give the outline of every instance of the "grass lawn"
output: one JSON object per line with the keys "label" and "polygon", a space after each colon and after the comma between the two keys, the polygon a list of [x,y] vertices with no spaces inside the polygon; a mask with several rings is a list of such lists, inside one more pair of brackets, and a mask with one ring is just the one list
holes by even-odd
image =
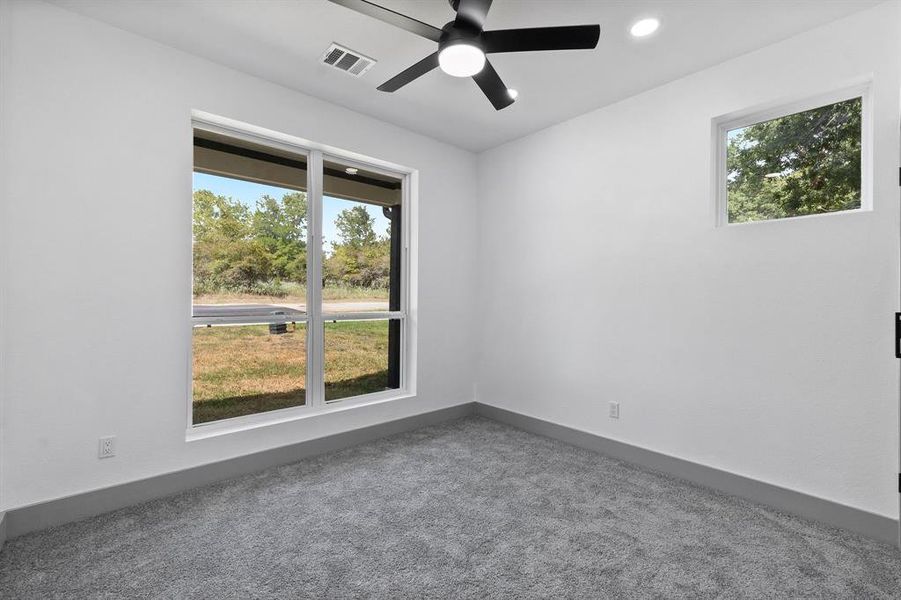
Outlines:
{"label": "grass lawn", "polygon": [[[266,325],[199,328],[193,329],[193,419],[195,424],[305,404],[306,362],[306,328],[304,324],[289,327],[289,334],[270,335]],[[352,321],[325,324],[325,387],[326,401],[384,390],[387,384],[388,338],[388,321]]]}
{"label": "grass lawn", "polygon": [[324,342],[325,352],[324,367],[325,375],[324,379],[325,397],[327,401],[379,391],[387,389],[388,354],[388,343],[389,321],[356,321],[328,322],[324,324],[325,333]]}

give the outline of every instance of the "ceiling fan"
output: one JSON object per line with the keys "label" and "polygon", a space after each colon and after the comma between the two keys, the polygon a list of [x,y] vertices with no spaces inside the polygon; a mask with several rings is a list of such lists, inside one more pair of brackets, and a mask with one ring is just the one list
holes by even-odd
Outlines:
{"label": "ceiling fan", "polygon": [[438,50],[379,86],[380,91],[393,92],[439,66],[447,74],[458,77],[472,77],[497,111],[515,102],[515,95],[505,85],[485,55],[492,53],[584,49],[594,49],[597,45],[600,33],[600,25],[563,26],[484,31],[484,25],[492,0],[448,0],[457,16],[440,29],[366,0],[329,0],[333,2],[439,43]]}

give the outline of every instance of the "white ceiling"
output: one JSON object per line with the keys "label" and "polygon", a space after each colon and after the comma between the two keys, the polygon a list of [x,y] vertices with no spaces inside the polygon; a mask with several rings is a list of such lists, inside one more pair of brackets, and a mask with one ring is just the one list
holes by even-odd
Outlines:
{"label": "white ceiling", "polygon": [[[191,53],[473,151],[481,151],[801,32],[879,3],[870,0],[494,0],[485,29],[600,23],[602,35],[597,50],[493,55],[489,57],[507,85],[521,92],[516,104],[496,112],[471,79],[456,79],[436,70],[391,95],[375,90],[378,85],[435,50],[435,43],[324,0],[53,0],[56,4]],[[318,63],[319,57],[333,41],[380,61],[360,80]],[[447,0],[375,0],[382,5],[439,27],[454,17]],[[628,34],[629,24],[644,16],[657,16],[663,24],[658,32],[649,38],[634,41]]]}

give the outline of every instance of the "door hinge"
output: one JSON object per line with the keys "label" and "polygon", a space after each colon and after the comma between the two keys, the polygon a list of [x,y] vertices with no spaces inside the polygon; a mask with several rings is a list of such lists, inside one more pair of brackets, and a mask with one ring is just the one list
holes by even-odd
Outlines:
{"label": "door hinge", "polygon": [[901,313],[895,313],[895,357],[901,359]]}
{"label": "door hinge", "polygon": [[897,312],[895,314],[895,357],[901,359],[901,313]]}
{"label": "door hinge", "polygon": [[901,492],[901,473],[899,473],[898,476],[898,490],[900,494]]}

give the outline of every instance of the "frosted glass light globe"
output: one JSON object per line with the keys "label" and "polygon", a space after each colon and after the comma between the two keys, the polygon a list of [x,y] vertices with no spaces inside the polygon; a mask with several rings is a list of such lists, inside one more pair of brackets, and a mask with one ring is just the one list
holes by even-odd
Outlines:
{"label": "frosted glass light globe", "polygon": [[476,46],[465,44],[455,44],[445,47],[439,54],[438,58],[440,68],[446,73],[452,76],[459,77],[467,77],[472,76],[480,72],[484,67],[486,59],[484,52]]}

